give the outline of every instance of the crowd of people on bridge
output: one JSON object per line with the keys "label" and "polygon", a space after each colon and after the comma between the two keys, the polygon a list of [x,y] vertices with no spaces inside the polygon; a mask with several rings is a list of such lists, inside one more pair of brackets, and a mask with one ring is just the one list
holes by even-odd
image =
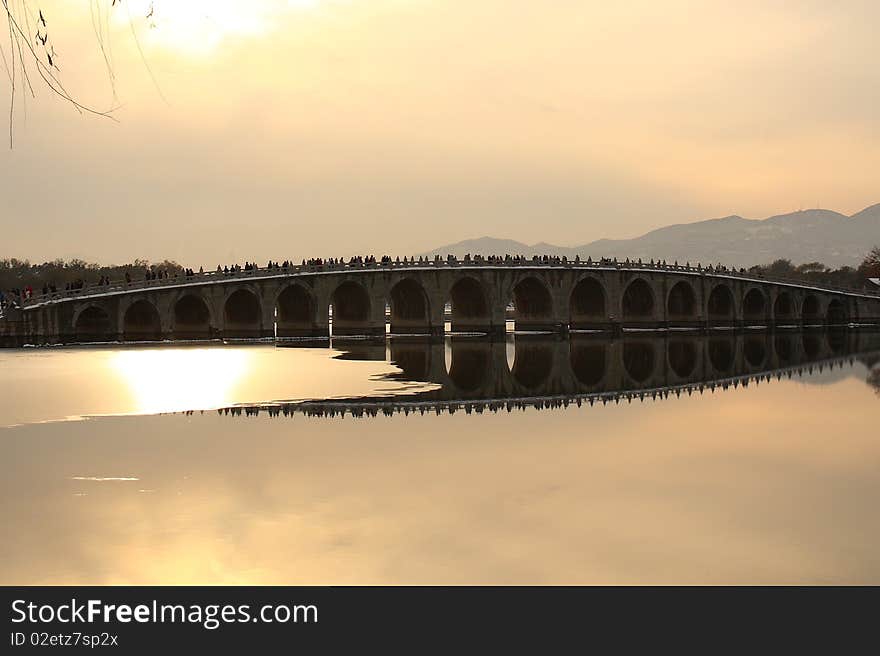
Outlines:
{"label": "crowd of people on bridge", "polygon": [[169,277],[169,273],[167,270],[163,270],[159,269],[155,270],[148,269],[146,270],[144,280],[149,281],[161,279],[166,279]]}
{"label": "crowd of people on bridge", "polygon": [[[216,274],[225,276],[261,270],[287,270],[298,267],[330,267],[386,265],[426,265],[432,262],[436,265],[444,262],[449,265],[479,263],[503,265],[526,265],[531,264],[553,265],[582,264],[604,266],[649,266],[640,259],[620,261],[615,258],[602,258],[595,261],[590,258],[583,260],[577,254],[572,260],[564,255],[534,255],[530,257],[521,254],[485,255],[468,253],[461,258],[449,253],[444,259],[438,254],[430,256],[393,257],[385,254],[378,258],[374,255],[354,256],[347,258],[303,258],[298,266],[293,260],[275,261],[269,260],[263,269],[254,262],[246,261],[243,266],[238,264],[217,265]],[[145,269],[143,280],[149,282],[179,277],[179,273],[156,267]],[[29,288],[9,290],[4,296],[0,307],[7,307],[11,303],[31,298],[34,292]],[[746,274],[746,269],[729,268],[719,264],[704,268],[697,264],[697,270]],[[680,266],[677,261],[670,265],[664,260],[651,260],[649,265],[667,269],[692,269],[690,263]],[[65,285],[64,291],[82,290],[87,284],[84,280],[78,279]],[[183,269],[182,275],[188,279],[206,273],[201,266],[197,272],[191,268]],[[106,286],[113,284],[108,276],[102,275],[98,281],[89,285]],[[44,284],[42,291],[44,295],[58,292],[55,284]],[[133,282],[131,272],[126,271],[124,282],[127,286]]]}
{"label": "crowd of people on bridge", "polygon": [[28,286],[24,288],[13,288],[5,292],[0,289],[0,311],[12,308],[13,309],[20,308],[22,300],[30,298],[32,294],[32,288]]}

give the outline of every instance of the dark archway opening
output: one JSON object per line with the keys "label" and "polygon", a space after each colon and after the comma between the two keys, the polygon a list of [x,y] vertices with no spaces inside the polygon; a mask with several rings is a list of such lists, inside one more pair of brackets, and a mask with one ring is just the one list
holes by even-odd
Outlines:
{"label": "dark archway opening", "polygon": [[735,356],[735,343],[733,339],[720,339],[711,339],[708,344],[708,353],[710,362],[715,371],[722,373],[729,373],[733,368]]}
{"label": "dark archway opening", "polygon": [[344,335],[367,334],[369,330],[369,322],[371,310],[371,305],[368,293],[364,287],[353,281],[346,281],[339,285],[333,293],[331,298],[332,314],[332,335]]}
{"label": "dark archway opening", "polygon": [[533,277],[529,277],[522,280],[514,287],[512,300],[514,307],[513,317],[515,330],[542,330],[553,329],[553,304],[551,295],[546,286],[539,280]]}
{"label": "dark archway opening", "polygon": [[667,313],[670,319],[692,319],[696,318],[696,297],[692,286],[688,283],[684,281],[679,281],[673,286],[669,292],[667,302]]}
{"label": "dark archway opening", "polygon": [[462,278],[453,285],[450,291],[451,319],[451,330],[455,332],[480,331],[485,331],[489,329],[491,324],[488,305],[483,287],[478,281],[472,278]]}
{"label": "dark archway opening", "polygon": [[90,342],[107,341],[115,337],[110,318],[108,313],[100,307],[92,306],[85,309],[78,317],[74,328],[75,338],[76,342]]}
{"label": "dark archway opening", "polygon": [[591,387],[598,385],[605,378],[606,368],[607,350],[606,346],[600,343],[582,343],[578,340],[572,340],[570,344],[570,363],[573,372],[578,381],[584,386]]}
{"label": "dark archway opening", "polygon": [[623,356],[624,368],[631,379],[637,383],[644,383],[650,378],[654,371],[655,367],[655,348],[653,344],[644,342],[637,342],[633,343],[625,343],[623,347]]}
{"label": "dark archway opening", "polygon": [[803,321],[808,322],[814,322],[821,321],[820,305],[819,300],[815,295],[809,294],[804,300],[802,306],[801,313]]}
{"label": "dark archway opening", "polygon": [[188,294],[177,301],[174,307],[174,336],[179,339],[190,339],[209,338],[212,332],[209,308],[203,299],[192,294]]}
{"label": "dark archway opening", "polygon": [[697,361],[697,352],[696,343],[692,340],[673,340],[668,342],[668,356],[669,364],[674,373],[680,378],[687,378],[694,372]]}
{"label": "dark archway opening", "polygon": [[575,286],[570,295],[570,327],[574,329],[585,328],[607,321],[606,296],[603,286],[599,281],[593,278],[584,278]]}
{"label": "dark archway opening", "polygon": [[278,337],[292,337],[313,335],[316,329],[317,321],[316,303],[311,293],[303,285],[293,284],[284,289],[278,297],[276,308],[276,331]]}
{"label": "dark archway opening", "polygon": [[732,320],[734,317],[734,302],[733,293],[727,285],[723,284],[718,284],[712,290],[709,296],[707,307],[707,315],[710,320]]}
{"label": "dark archway opening", "polygon": [[756,288],[752,288],[745,296],[743,300],[743,315],[745,320],[750,322],[761,321],[763,322],[766,318],[766,307],[767,303],[764,293],[760,290]]}
{"label": "dark archway opening", "polygon": [[652,318],[654,307],[654,297],[653,292],[649,284],[644,280],[640,278],[631,282],[627,287],[623,296],[623,316],[624,320],[643,320]]}
{"label": "dark archway opening", "polygon": [[129,306],[125,313],[123,321],[123,339],[128,340],[161,340],[161,325],[159,313],[153,304],[145,300],[139,300]]}
{"label": "dark archway opening", "polygon": [[791,294],[788,292],[780,292],[777,297],[774,304],[774,320],[777,322],[791,320],[794,318],[794,303]]}
{"label": "dark archway opening", "polygon": [[227,337],[253,338],[262,336],[261,315],[261,307],[258,297],[251,291],[244,289],[239,289],[231,294],[227,299],[224,306],[225,328],[224,332]]}
{"label": "dark archway opening", "polygon": [[839,299],[834,299],[829,304],[826,313],[826,320],[829,325],[842,325],[848,323],[848,316],[844,305]]}
{"label": "dark archway opening", "polygon": [[390,319],[390,328],[392,333],[419,333],[423,334],[431,332],[429,304],[427,294],[421,285],[414,280],[407,278],[397,283],[392,289],[390,295],[391,314]]}
{"label": "dark archway opening", "polygon": [[242,289],[235,292],[228,298],[225,304],[225,318],[228,323],[239,324],[258,324],[260,321],[260,304],[258,299],[255,294],[247,290]]}

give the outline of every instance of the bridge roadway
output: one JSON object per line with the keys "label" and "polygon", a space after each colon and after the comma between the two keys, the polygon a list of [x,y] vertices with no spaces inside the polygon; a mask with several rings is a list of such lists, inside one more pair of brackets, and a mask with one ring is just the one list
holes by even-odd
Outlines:
{"label": "bridge roadway", "polygon": [[[593,335],[573,335],[570,340],[531,335],[515,337],[512,349],[509,343],[458,336],[442,342],[406,338],[390,340],[390,360],[402,369],[398,378],[435,384],[433,389],[402,395],[252,404],[221,409],[221,413],[236,415],[266,412],[271,415],[356,416],[415,412],[496,411],[526,407],[549,408],[573,404],[615,402],[712,391],[820,371],[860,360],[870,368],[880,362],[880,332],[835,329],[802,331],[723,333],[692,335],[648,333],[626,334],[621,340]],[[385,360],[385,345],[352,344],[353,356]]]}
{"label": "bridge roadway", "polygon": [[391,334],[443,335],[449,306],[452,332],[504,333],[508,306],[512,303],[516,330],[541,331],[691,328],[703,329],[754,326],[819,326],[880,323],[880,295],[863,291],[819,287],[795,281],[771,280],[732,270],[639,262],[487,259],[309,265],[241,271],[234,274],[212,273],[152,281],[96,286],[27,299],[22,310],[1,323],[6,345],[116,341],[315,337],[325,337],[333,335],[385,335],[388,316]]}

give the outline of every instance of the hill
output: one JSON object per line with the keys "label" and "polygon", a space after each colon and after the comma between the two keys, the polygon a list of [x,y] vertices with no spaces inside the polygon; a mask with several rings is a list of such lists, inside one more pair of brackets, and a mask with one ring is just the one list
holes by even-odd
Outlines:
{"label": "hill", "polygon": [[797,263],[818,261],[833,267],[858,265],[873,245],[880,245],[880,204],[875,204],[849,217],[831,210],[813,209],[774,216],[761,220],[748,219],[736,215],[659,228],[634,239],[602,239],[578,246],[570,247],[542,243],[530,245],[512,240],[487,237],[466,240],[427,251],[422,255],[479,253],[486,254],[552,254],[598,258],[611,257],[649,260],[658,259],[725,264],[738,267],[746,267],[768,263],[781,258]]}

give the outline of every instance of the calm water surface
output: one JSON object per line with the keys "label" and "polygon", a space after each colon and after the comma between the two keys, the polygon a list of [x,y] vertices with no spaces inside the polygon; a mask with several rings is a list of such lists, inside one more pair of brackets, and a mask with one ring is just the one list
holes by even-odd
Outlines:
{"label": "calm water surface", "polygon": [[880,357],[875,340],[792,334],[781,337],[574,339],[570,342],[518,337],[516,343],[493,345],[477,340],[334,344],[334,348],[284,348],[266,345],[0,350],[0,436],[3,451],[0,562],[0,584],[132,584],[597,583],[880,583],[880,430]]}

